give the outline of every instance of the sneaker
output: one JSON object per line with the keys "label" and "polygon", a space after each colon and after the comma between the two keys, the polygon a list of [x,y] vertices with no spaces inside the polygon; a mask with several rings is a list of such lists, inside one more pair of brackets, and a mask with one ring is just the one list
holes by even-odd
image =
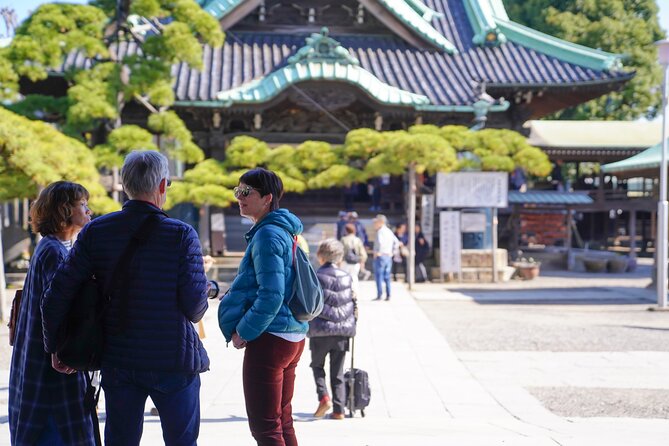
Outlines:
{"label": "sneaker", "polygon": [[381,298],[383,297],[379,296],[374,299],[372,300],[376,301],[380,301],[383,299]]}
{"label": "sneaker", "polygon": [[316,418],[322,418],[328,411],[332,406],[332,402],[330,400],[329,396],[325,396],[320,400],[319,405],[313,416]]}
{"label": "sneaker", "polygon": [[391,300],[390,299],[390,296],[388,296],[384,299],[387,301]]}
{"label": "sneaker", "polygon": [[345,414],[341,413],[336,413],[336,412],[330,414],[329,418],[335,420],[341,420],[345,419]]}

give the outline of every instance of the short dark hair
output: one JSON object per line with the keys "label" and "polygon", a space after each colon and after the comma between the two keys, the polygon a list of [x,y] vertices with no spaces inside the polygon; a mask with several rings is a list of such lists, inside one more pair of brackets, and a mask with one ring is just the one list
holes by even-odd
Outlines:
{"label": "short dark hair", "polygon": [[356,233],[356,229],[354,224],[350,223],[349,223],[344,226],[346,234],[352,234]]}
{"label": "short dark hair", "polygon": [[272,194],[272,200],[270,204],[270,211],[274,211],[280,208],[279,202],[283,195],[283,185],[282,181],[278,175],[271,171],[263,168],[255,168],[248,171],[241,176],[239,182],[248,185],[259,191],[261,196],[265,196],[268,194]]}
{"label": "short dark hair", "polygon": [[68,227],[72,222],[72,208],[77,205],[77,202],[82,199],[89,200],[89,194],[87,190],[79,184],[66,181],[57,181],[49,185],[41,191],[37,199],[32,205],[30,210],[31,226],[34,233],[38,233],[44,236],[57,233]]}

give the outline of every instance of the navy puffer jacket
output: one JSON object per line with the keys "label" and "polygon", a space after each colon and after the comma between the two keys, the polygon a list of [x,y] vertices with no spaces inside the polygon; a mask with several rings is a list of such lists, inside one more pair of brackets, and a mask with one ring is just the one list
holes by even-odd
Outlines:
{"label": "navy puffer jacket", "polygon": [[[119,299],[113,299],[105,315],[104,322],[106,337],[103,358],[103,368],[107,367],[134,370],[196,373],[209,370],[209,359],[192,323],[201,320],[208,306],[206,292],[207,280],[204,273],[201,247],[196,233],[192,227],[178,220],[162,216],[161,221],[145,243],[139,247],[130,266],[128,289],[129,296],[125,329],[121,330]],[[124,203],[122,211],[96,218],[82,230],[68,257],[60,266],[42,302],[45,347],[48,353],[55,351],[58,331],[77,290],[84,281],[93,274],[103,283],[109,280],[113,268],[132,235],[149,214],[163,214],[157,207],[145,202],[133,200]]]}
{"label": "navy puffer jacket", "polygon": [[322,313],[309,323],[308,337],[338,336],[352,337],[356,334],[355,304],[352,289],[352,277],[346,272],[329,263],[326,263],[317,270],[317,275],[324,294],[324,305]]}

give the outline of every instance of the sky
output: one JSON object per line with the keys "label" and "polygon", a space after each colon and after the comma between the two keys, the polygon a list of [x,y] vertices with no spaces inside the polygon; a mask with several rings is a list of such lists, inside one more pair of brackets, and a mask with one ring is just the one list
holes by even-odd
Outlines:
{"label": "sky", "polygon": [[[37,8],[42,3],[46,2],[42,0],[0,0],[0,7],[10,7],[14,8],[18,16],[19,22],[26,18],[30,12]],[[665,0],[656,0],[660,9],[660,25],[665,31],[669,30],[669,1]],[[87,3],[87,0],[69,0],[68,3]],[[4,33],[4,24],[0,24],[0,33]]]}

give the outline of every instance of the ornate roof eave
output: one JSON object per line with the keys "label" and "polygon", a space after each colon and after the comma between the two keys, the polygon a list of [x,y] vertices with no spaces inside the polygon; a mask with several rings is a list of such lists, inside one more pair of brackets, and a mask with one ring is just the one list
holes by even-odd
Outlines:
{"label": "ornate roof eave", "polygon": [[291,64],[271,73],[263,78],[251,81],[236,88],[218,93],[217,100],[219,105],[226,108],[238,104],[259,104],[268,102],[292,86],[298,83],[312,80],[345,82],[357,86],[378,102],[390,106],[401,106],[416,107],[429,104],[429,100],[426,96],[413,93],[384,83],[368,71],[356,65],[322,61],[310,61]]}
{"label": "ornate roof eave", "polygon": [[220,92],[215,96],[222,107],[229,107],[235,104],[260,104],[268,102],[295,84],[311,80],[345,82],[356,86],[364,91],[372,98],[384,105],[415,107],[430,104],[428,97],[392,86],[382,81],[370,72],[361,67],[358,59],[353,56],[334,39],[328,36],[328,28],[323,28],[320,33],[315,33],[306,39],[306,45],[301,48],[287,60],[288,64],[259,79],[255,79],[236,88]]}
{"label": "ornate roof eave", "polygon": [[516,23],[510,20],[501,0],[464,0],[466,10],[475,32],[473,42],[478,45],[496,45],[511,41],[534,50],[577,65],[597,70],[615,71],[622,68],[623,55],[610,53],[603,51],[568,42]]}
{"label": "ornate roof eave", "polygon": [[[458,52],[455,46],[429,23],[433,18],[440,17],[439,13],[429,8],[419,0],[360,0],[360,3],[364,6],[383,23],[396,31],[400,36],[414,45],[420,46],[420,40],[432,47],[454,55]],[[260,0],[202,0],[203,9],[220,21],[223,29],[227,29],[243,18],[247,14],[260,5]]]}

